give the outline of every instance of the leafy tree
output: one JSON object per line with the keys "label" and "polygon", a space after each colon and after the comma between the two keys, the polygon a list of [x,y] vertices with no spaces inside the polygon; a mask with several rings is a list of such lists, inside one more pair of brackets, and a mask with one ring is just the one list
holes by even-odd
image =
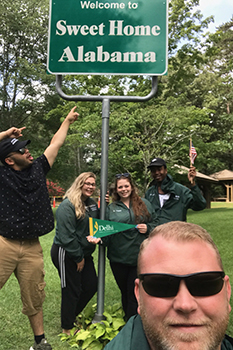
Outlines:
{"label": "leafy tree", "polygon": [[40,100],[45,95],[46,91],[41,83],[43,74],[45,76],[45,65],[46,59],[45,50],[47,39],[48,5],[47,0],[20,0],[10,1],[2,0],[0,4],[1,23],[0,32],[1,53],[0,60],[0,70],[1,76],[0,85],[0,96],[1,100],[0,113],[0,126],[2,130],[13,125],[20,126],[27,121],[29,114],[33,115],[38,109],[40,104]]}
{"label": "leafy tree", "polygon": [[203,69],[196,81],[196,87],[198,84],[199,96],[199,100],[203,108],[210,108],[212,111],[210,122],[215,131],[212,135],[209,141],[211,146],[207,155],[210,160],[205,167],[206,172],[210,173],[227,168],[232,170],[232,149],[233,135],[232,131],[233,127],[233,88],[232,69],[233,71],[232,57],[233,21],[233,17],[230,21],[217,28],[216,32],[207,34],[206,40],[203,44],[203,52],[205,53]]}
{"label": "leafy tree", "polygon": [[[203,41],[202,35],[213,17],[204,18],[200,12],[196,10],[199,0],[170,0],[169,5],[169,64],[168,75],[160,77],[157,96],[146,103],[111,103],[109,151],[109,183],[113,179],[115,172],[130,171],[137,180],[139,187],[144,190],[147,182],[147,165],[155,155],[165,157],[171,166],[175,163],[189,165],[188,154],[189,137],[192,136],[198,152],[197,164],[199,169],[210,173],[231,162],[232,152],[231,148],[232,140],[232,20],[210,35]],[[1,52],[0,65],[1,78],[0,83],[0,126],[2,130],[12,125],[20,126],[27,125],[24,136],[32,140],[31,147],[34,156],[40,155],[47,146],[51,138],[74,103],[62,100],[55,91],[54,76],[46,74],[47,27],[48,19],[48,1],[18,0],[11,2],[3,0],[0,5],[2,24],[0,31]],[[80,172],[90,170],[100,175],[101,143],[101,113],[102,107],[100,102],[78,102],[79,121],[73,124],[65,142],[50,173],[50,179],[66,188]],[[151,88],[150,78],[142,76],[138,77],[114,76],[67,76],[63,77],[63,89],[65,93],[75,95],[97,94],[120,95],[126,94],[142,96],[148,94]]]}

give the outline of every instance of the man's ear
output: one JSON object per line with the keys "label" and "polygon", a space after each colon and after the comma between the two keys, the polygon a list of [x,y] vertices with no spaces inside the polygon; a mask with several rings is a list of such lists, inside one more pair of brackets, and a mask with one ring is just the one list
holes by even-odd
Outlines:
{"label": "man's ear", "polygon": [[135,280],[135,284],[134,291],[137,301],[138,305],[138,309],[137,310],[139,315],[140,313],[140,305],[139,298],[140,300],[139,293],[139,284],[140,282],[138,278],[136,279]]}
{"label": "man's ear", "polygon": [[10,166],[14,165],[14,163],[13,159],[9,158],[11,157],[6,157],[8,158],[5,158],[5,163]]}
{"label": "man's ear", "polygon": [[231,287],[229,279],[230,278],[226,275],[224,279],[225,279],[226,286],[226,290],[228,302],[229,306],[228,305],[229,309],[229,313],[231,310],[230,300],[231,296]]}

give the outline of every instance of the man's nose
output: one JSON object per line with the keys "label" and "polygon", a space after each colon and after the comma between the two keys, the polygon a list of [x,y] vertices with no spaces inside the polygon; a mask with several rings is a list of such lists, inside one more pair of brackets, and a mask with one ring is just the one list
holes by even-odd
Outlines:
{"label": "man's nose", "polygon": [[177,295],[174,297],[173,306],[176,311],[182,312],[187,314],[197,309],[197,303],[195,297],[191,295],[184,281],[182,280],[180,283],[179,289]]}

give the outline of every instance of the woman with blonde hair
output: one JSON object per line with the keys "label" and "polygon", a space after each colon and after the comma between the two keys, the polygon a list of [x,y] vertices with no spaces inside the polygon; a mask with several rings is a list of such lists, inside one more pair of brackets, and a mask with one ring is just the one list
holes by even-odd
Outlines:
{"label": "woman with blonde hair", "polygon": [[91,198],[96,188],[96,176],[90,172],[86,172],[79,175],[64,195],[64,199],[56,211],[56,230],[53,244],[51,250],[51,256],[53,263],[57,269],[61,280],[61,325],[63,332],[69,335],[72,328],[73,328],[76,317],[84,308],[97,291],[97,277],[93,261],[92,254],[95,250],[95,246],[88,242],[86,238],[89,234],[89,217],[98,218],[99,214],[97,203]]}

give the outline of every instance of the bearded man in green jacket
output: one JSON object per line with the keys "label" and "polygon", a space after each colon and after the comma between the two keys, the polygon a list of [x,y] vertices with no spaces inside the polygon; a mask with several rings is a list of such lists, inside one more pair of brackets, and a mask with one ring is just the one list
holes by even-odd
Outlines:
{"label": "bearded man in green jacket", "polygon": [[193,166],[189,169],[188,177],[191,187],[190,189],[178,183],[173,181],[172,176],[167,173],[167,169],[166,162],[160,158],[154,158],[148,167],[150,169],[153,180],[144,197],[151,202],[153,208],[158,217],[159,224],[161,224],[172,221],[186,221],[187,210],[190,208],[195,211],[203,210],[206,206],[206,199],[203,197],[199,188],[195,182],[196,170]]}
{"label": "bearded man in green jacket", "polygon": [[116,337],[106,346],[105,350],[228,350],[233,350],[233,339],[225,334],[228,325],[231,308],[230,303],[231,289],[229,278],[224,272],[221,258],[218,250],[209,233],[198,225],[178,221],[168,223],[158,226],[150,233],[149,238],[143,241],[138,258],[138,277],[135,281],[135,293],[138,303],[138,315],[132,317]]}

